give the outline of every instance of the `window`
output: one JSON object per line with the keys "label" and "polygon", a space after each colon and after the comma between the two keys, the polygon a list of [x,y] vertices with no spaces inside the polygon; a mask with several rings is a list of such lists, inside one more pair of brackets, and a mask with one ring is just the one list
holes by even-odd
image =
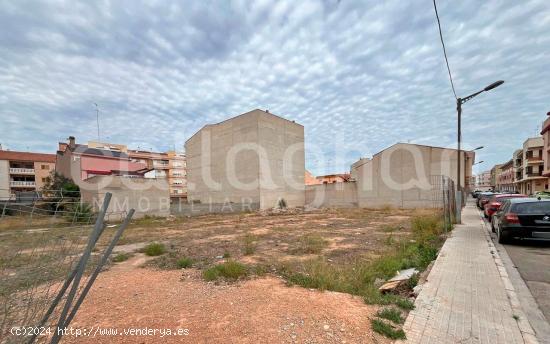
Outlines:
{"label": "window", "polygon": [[547,214],[550,210],[550,202],[546,201],[541,201],[537,202],[521,203],[515,205],[512,210],[517,213],[524,214]]}
{"label": "window", "polygon": [[42,170],[48,170],[51,168],[49,167],[51,166],[42,164],[41,167]]}
{"label": "window", "polygon": [[42,183],[46,183],[47,178],[42,178]]}

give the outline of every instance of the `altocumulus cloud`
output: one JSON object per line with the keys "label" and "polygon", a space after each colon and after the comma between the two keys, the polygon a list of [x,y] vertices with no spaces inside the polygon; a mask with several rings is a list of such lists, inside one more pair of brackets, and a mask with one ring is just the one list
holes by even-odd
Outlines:
{"label": "altocumulus cloud", "polygon": [[[262,108],[304,124],[306,132],[307,167],[317,173],[345,171],[358,156],[368,156],[398,141],[449,146],[455,142],[456,118],[453,99],[444,64],[431,1],[219,1],[96,1],[92,2],[58,1],[37,2],[3,1],[0,5],[0,142],[10,148],[54,152],[57,141],[74,134],[79,141],[97,138],[94,102],[100,105],[102,138],[136,147],[157,149],[182,148],[184,141],[202,126],[256,108]],[[506,85],[465,105],[464,111],[464,139],[466,147],[487,146],[478,158],[487,161],[484,167],[509,159],[513,150],[527,137],[535,135],[550,108],[548,104],[550,69],[550,1],[451,1],[439,0],[439,8],[451,66],[459,95],[466,95],[498,79],[506,79]]]}

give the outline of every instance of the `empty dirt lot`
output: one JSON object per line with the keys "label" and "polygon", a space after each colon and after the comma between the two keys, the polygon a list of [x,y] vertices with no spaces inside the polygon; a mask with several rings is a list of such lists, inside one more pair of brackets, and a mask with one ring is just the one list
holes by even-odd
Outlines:
{"label": "empty dirt lot", "polygon": [[[438,217],[433,210],[400,210],[387,208],[381,210],[359,209],[336,209],[307,212],[255,213],[232,215],[212,215],[189,218],[149,218],[137,220],[126,230],[112,256],[115,261],[98,278],[71,326],[81,328],[118,329],[117,337],[97,333],[95,337],[64,337],[65,342],[142,343],[173,342],[206,343],[384,343],[390,340],[372,330],[371,321],[383,304],[404,305],[402,316],[406,317],[407,294],[396,297],[381,296],[374,285],[379,281],[390,277],[400,268],[412,266],[424,268],[433,257],[432,251],[427,251],[418,242],[426,239],[415,228]],[[158,333],[152,336],[120,334],[125,329],[187,329],[187,335],[161,337]],[[151,243],[159,243],[162,249],[150,256],[147,249]],[[97,252],[107,241],[101,241]]]}

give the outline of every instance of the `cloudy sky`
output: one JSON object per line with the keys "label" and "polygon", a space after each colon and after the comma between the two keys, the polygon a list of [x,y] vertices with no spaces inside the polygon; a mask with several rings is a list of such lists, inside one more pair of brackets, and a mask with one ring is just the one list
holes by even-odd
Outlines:
{"label": "cloudy sky", "polygon": [[[55,152],[57,142],[73,134],[79,142],[97,139],[95,103],[99,105],[102,140],[155,150],[182,149],[184,141],[205,124],[214,123],[257,107],[305,125],[306,138],[306,166],[316,174],[345,171],[359,156],[369,156],[394,143],[405,142],[450,146],[456,143],[456,117],[454,100],[444,62],[431,0],[415,1],[186,1],[88,1],[0,1],[0,141],[5,149]],[[464,105],[463,138],[466,149],[484,145],[477,158],[485,161],[476,172],[508,159],[527,137],[537,135],[550,107],[550,0],[517,1],[513,0],[437,1],[449,59],[458,95],[465,96],[501,78],[506,84]]]}

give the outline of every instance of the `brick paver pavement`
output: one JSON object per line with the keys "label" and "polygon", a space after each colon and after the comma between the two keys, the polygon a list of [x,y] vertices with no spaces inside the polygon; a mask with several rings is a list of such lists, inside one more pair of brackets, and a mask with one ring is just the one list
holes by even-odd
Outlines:
{"label": "brick paver pavement", "polygon": [[529,338],[524,339],[507,294],[506,287],[500,275],[475,205],[469,203],[465,208],[462,216],[463,224],[457,225],[445,243],[415,303],[416,307],[409,315],[404,326],[408,343],[518,343],[531,342]]}

